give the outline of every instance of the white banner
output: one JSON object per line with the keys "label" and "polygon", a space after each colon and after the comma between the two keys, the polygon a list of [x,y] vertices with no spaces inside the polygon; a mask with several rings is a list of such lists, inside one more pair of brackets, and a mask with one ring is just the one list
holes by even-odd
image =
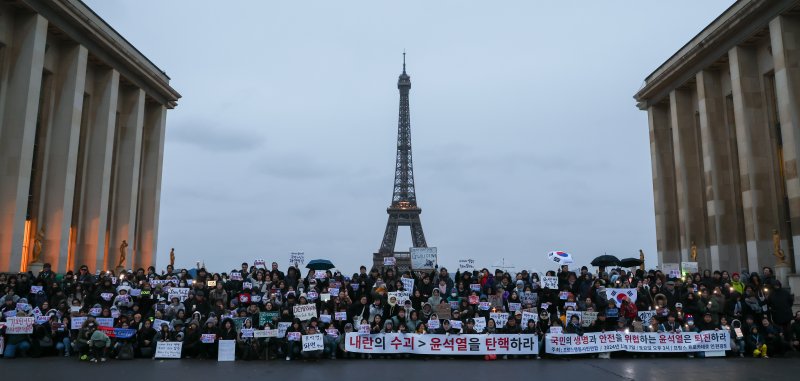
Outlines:
{"label": "white banner", "polygon": [[633,333],[615,332],[599,333],[585,333],[581,336],[573,334],[547,334],[545,338],[546,352],[552,354],[573,354],[594,353],[618,351],[643,352],[687,352],[720,351],[730,350],[730,337],[728,331],[704,331],[697,333],[692,332],[676,334],[670,333]]}
{"label": "white banner", "polygon": [[345,348],[347,352],[366,353],[406,353],[440,355],[470,355],[493,354],[528,355],[538,353],[538,345],[537,336],[532,334],[518,334],[478,335],[474,334],[456,335],[445,335],[435,334],[431,335],[390,333],[385,333],[366,335],[360,335],[353,333],[348,333],[346,337]]}
{"label": "white banner", "polygon": [[315,351],[324,349],[323,338],[323,334],[311,334],[302,336],[302,351]]}
{"label": "white banner", "polygon": [[293,307],[294,317],[302,321],[306,321],[312,318],[317,316],[316,305],[314,304],[308,304],[304,305],[296,305]]}
{"label": "white banner", "polygon": [[415,247],[410,249],[411,262],[413,270],[425,269],[429,270],[434,269],[437,264],[437,247],[420,248],[422,247]]}
{"label": "white banner", "polygon": [[180,359],[181,357],[182,346],[183,342],[166,342],[158,341],[156,349],[155,358],[169,358]]}

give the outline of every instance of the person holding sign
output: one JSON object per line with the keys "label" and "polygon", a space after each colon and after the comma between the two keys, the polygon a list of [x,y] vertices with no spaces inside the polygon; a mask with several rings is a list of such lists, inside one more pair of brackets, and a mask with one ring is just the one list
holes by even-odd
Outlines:
{"label": "person holding sign", "polygon": [[302,345],[298,340],[303,331],[302,326],[300,320],[295,318],[293,321],[291,326],[287,329],[286,333],[287,337],[286,346],[284,352],[287,354],[286,361],[289,361],[300,356]]}
{"label": "person holding sign", "polygon": [[246,318],[238,335],[237,340],[237,347],[240,359],[245,360],[256,360],[260,357],[261,348],[258,339],[253,337],[253,331],[254,329],[251,318]]}

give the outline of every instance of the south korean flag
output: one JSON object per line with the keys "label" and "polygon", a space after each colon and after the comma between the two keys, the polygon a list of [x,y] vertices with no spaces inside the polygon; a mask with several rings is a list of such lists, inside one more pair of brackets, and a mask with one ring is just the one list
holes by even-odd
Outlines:
{"label": "south korean flag", "polygon": [[608,300],[613,300],[616,304],[617,307],[620,307],[624,298],[626,297],[630,298],[631,303],[635,303],[637,299],[637,290],[632,288],[607,288],[606,291],[606,295]]}

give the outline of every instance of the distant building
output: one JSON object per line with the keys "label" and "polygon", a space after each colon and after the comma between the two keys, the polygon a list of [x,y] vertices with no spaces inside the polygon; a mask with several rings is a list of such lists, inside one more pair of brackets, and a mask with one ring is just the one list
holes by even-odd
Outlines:
{"label": "distant building", "polygon": [[42,263],[50,263],[56,271],[72,270],[85,263],[91,271],[113,269],[119,263],[121,241],[127,240],[125,268],[153,265],[156,254],[163,153],[167,110],[174,108],[180,95],[169,85],[169,77],[151,62],[80,0],[12,0],[0,2],[0,271],[18,271],[35,268]]}
{"label": "distant building", "polygon": [[648,111],[654,190],[658,255],[660,264],[690,261],[694,243],[700,268],[734,271],[760,271],[763,266],[775,267],[779,262],[773,240],[779,237],[786,264],[778,267],[779,279],[790,280],[795,289],[800,289],[800,272],[800,181],[798,171],[800,160],[800,2],[793,0],[739,0],[646,78],[644,87],[635,95],[639,108]]}

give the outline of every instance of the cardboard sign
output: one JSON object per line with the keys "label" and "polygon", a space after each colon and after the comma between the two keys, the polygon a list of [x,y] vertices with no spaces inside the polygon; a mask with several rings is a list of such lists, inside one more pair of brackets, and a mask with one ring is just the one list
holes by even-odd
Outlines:
{"label": "cardboard sign", "polygon": [[179,359],[181,358],[182,346],[183,342],[178,341],[176,342],[164,342],[160,341],[157,342],[156,351],[154,358],[164,358]]}
{"label": "cardboard sign", "polygon": [[236,340],[219,340],[218,345],[218,362],[222,362],[235,361],[235,356]]}
{"label": "cardboard sign", "polygon": [[522,309],[521,303],[508,303],[508,307],[509,311],[514,312]]}
{"label": "cardboard sign", "polygon": [[478,310],[489,310],[491,307],[489,302],[479,302],[478,308],[480,309]]}
{"label": "cardboard sign", "polygon": [[479,296],[475,295],[470,295],[468,298],[470,306],[471,305],[477,305],[479,302]]}
{"label": "cardboard sign", "polygon": [[473,283],[469,285],[471,291],[480,292],[481,292],[481,285],[477,283]]}
{"label": "cardboard sign", "polygon": [[202,334],[201,337],[201,343],[203,343],[210,344],[215,342],[216,336],[215,334]]}
{"label": "cardboard sign", "polygon": [[208,282],[207,280],[207,286],[208,288],[212,288],[216,287],[217,281],[213,280],[209,280]]}
{"label": "cardboard sign", "polygon": [[451,309],[449,304],[445,303],[439,303],[441,304],[437,305],[435,310],[437,315],[439,319],[450,319],[451,317]]}
{"label": "cardboard sign", "polygon": [[43,292],[43,286],[31,286],[30,289],[30,293],[33,294],[38,294],[42,292]]}
{"label": "cardboard sign", "polygon": [[261,266],[262,268],[266,268],[266,261],[263,259],[255,259],[254,262],[254,267],[258,267]]}
{"label": "cardboard sign", "polygon": [[327,272],[324,270],[315,270],[314,277],[319,280],[326,279],[327,277]]}
{"label": "cardboard sign", "polygon": [[490,314],[490,318],[491,318],[495,321],[496,327],[500,328],[505,327],[506,324],[509,318],[509,314],[504,312],[491,312]]}
{"label": "cardboard sign", "polygon": [[370,328],[369,324],[360,324],[358,327],[358,333],[363,335],[367,335],[370,334]]}
{"label": "cardboard sign", "polygon": [[440,327],[440,321],[436,319],[430,319],[428,322],[428,329],[431,330],[439,329]]}
{"label": "cardboard sign", "polygon": [[33,326],[35,322],[35,317],[8,317],[6,320],[6,334],[29,334],[33,333]]}
{"label": "cardboard sign", "polygon": [[343,321],[347,320],[347,313],[345,312],[335,312],[335,320],[339,321]]}
{"label": "cardboard sign", "polygon": [[431,270],[435,268],[438,263],[437,256],[437,247],[429,247],[427,248],[410,248],[410,252],[412,267],[412,269],[417,270],[425,270],[423,269]]}
{"label": "cardboard sign", "polygon": [[473,259],[459,259],[458,263],[459,267],[459,268],[462,272],[466,271],[470,272],[474,270],[475,270],[475,260]]}
{"label": "cardboard sign", "polygon": [[396,264],[396,258],[394,257],[384,257],[383,260],[383,265],[386,266],[395,266]]}
{"label": "cardboard sign", "polygon": [[296,305],[293,307],[294,317],[302,321],[306,321],[312,318],[317,316],[316,305],[312,304],[308,304],[304,305]]}
{"label": "cardboard sign", "polygon": [[288,341],[300,341],[301,339],[301,333],[299,332],[287,332],[287,337]]}
{"label": "cardboard sign", "polygon": [[323,334],[311,334],[302,336],[302,351],[321,351],[324,349],[323,338]]}
{"label": "cardboard sign", "polygon": [[555,276],[543,276],[542,279],[542,287],[546,289],[558,289],[558,278]]}

